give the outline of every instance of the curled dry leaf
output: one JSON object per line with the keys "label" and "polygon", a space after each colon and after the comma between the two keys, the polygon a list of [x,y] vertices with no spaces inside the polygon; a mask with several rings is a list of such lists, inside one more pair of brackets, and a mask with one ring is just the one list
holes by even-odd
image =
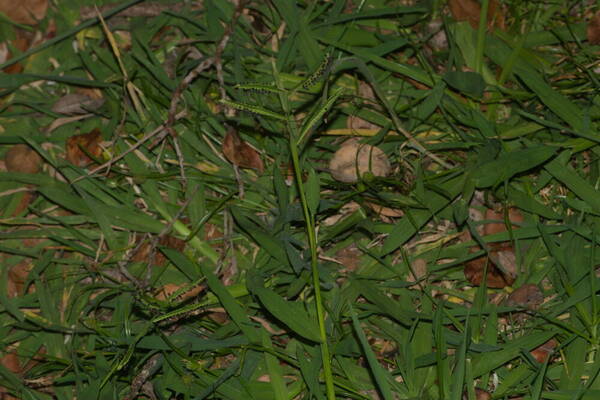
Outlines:
{"label": "curled dry leaf", "polygon": [[4,13],[8,18],[14,22],[27,25],[34,25],[44,18],[46,14],[48,6],[48,0],[21,0],[17,1],[13,0],[0,0],[0,12]]}
{"label": "curled dry leaf", "polygon": [[587,25],[586,33],[588,42],[593,45],[597,45],[600,44],[600,10],[591,17]]}
{"label": "curled dry leaf", "polygon": [[102,98],[95,98],[79,93],[72,93],[64,96],[57,100],[52,107],[52,111],[58,113],[68,115],[76,115],[85,114],[96,110],[104,104],[105,100]]}
{"label": "curled dry leaf", "polygon": [[516,306],[525,307],[531,309],[536,309],[544,302],[544,297],[537,285],[533,284],[525,284],[520,287],[510,294],[506,302],[508,306],[514,307]]}
{"label": "curled dry leaf", "polygon": [[93,162],[93,159],[88,156],[88,154],[95,158],[101,157],[102,149],[100,146],[102,139],[100,131],[96,128],[89,133],[71,136],[66,143],[66,150],[67,160],[73,164],[80,167],[84,167]]}
{"label": "curled dry leaf", "polygon": [[336,151],[329,163],[329,169],[333,178],[341,182],[350,183],[356,183],[359,179],[359,175],[362,177],[365,173],[369,172],[378,177],[385,177],[390,173],[391,167],[388,159],[384,152],[377,147],[365,144],[359,144],[356,140],[352,139],[343,144],[341,148]]}
{"label": "curled dry leaf", "polygon": [[537,361],[541,363],[545,362],[547,358],[553,354],[554,350],[558,345],[558,343],[555,339],[551,339],[537,348],[530,352],[530,353]]}
{"label": "curled dry leaf", "polygon": [[38,153],[25,144],[18,144],[10,148],[6,154],[4,159],[7,172],[31,173],[31,174],[39,172],[41,168],[42,160]]}
{"label": "curled dry leaf", "polygon": [[246,142],[242,140],[234,129],[230,129],[223,140],[222,149],[224,156],[233,164],[242,168],[249,168],[258,170],[261,174],[264,170],[264,164],[258,152]]}

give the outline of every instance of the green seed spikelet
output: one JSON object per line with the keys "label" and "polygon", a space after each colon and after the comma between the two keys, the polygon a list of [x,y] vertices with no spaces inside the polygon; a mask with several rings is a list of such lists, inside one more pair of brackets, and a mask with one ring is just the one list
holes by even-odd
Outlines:
{"label": "green seed spikelet", "polygon": [[316,70],[302,83],[302,87],[307,90],[311,87],[327,72],[330,67],[332,63],[333,59],[331,52],[327,52],[324,59]]}

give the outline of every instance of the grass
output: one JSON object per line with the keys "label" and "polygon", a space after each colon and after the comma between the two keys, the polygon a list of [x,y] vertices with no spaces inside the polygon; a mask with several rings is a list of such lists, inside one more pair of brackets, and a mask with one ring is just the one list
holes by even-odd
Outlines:
{"label": "grass", "polygon": [[[0,66],[19,62],[25,70],[17,74],[0,74],[0,155],[16,144],[26,144],[43,159],[43,169],[34,174],[4,169],[0,174],[0,270],[7,289],[0,290],[0,386],[19,399],[127,398],[236,399],[479,399],[483,389],[495,399],[596,399],[600,392],[597,234],[600,211],[597,188],[600,177],[596,57],[599,47],[587,42],[585,18],[596,9],[578,4],[505,1],[506,29],[489,29],[485,18],[475,27],[455,20],[440,1],[401,5],[386,1],[245,2],[205,1],[203,9],[169,8],[153,17],[119,16],[120,10],[133,10],[139,1],[124,2],[96,19],[77,22],[81,1],[56,1],[36,29],[56,34]],[[366,174],[354,184],[334,180],[327,163],[344,140],[354,136],[384,152],[393,168],[387,178]],[[469,261],[497,250],[500,243],[514,253],[514,283],[501,289],[472,284],[463,273]],[[261,156],[265,171],[233,165],[222,150],[224,137],[231,128]],[[100,95],[106,101],[83,117],[64,116],[53,105],[67,94]],[[526,283],[540,287],[544,303],[534,308],[528,301],[509,306],[506,297]],[[101,131],[102,149],[97,155],[91,145],[66,141],[96,129]],[[70,150],[94,160],[88,165],[75,165],[64,156]],[[475,218],[477,213],[496,207],[501,217]],[[536,357],[551,338],[556,345],[545,359]],[[510,224],[509,209],[518,209],[524,221]],[[484,231],[492,219],[504,225],[498,232]],[[1,33],[12,37],[17,27],[6,25]],[[481,1],[483,17],[493,2]]]}

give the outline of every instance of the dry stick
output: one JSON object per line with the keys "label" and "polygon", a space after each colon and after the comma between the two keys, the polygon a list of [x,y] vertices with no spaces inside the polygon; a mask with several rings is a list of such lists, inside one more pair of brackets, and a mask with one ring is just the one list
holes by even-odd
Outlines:
{"label": "dry stick", "polygon": [[187,74],[178,86],[173,94],[170,104],[167,120],[164,127],[173,139],[175,150],[179,160],[182,177],[185,181],[183,158],[177,140],[177,134],[173,128],[174,122],[174,116],[176,112],[178,104],[184,92],[193,81],[204,71],[214,64],[216,67],[218,81],[222,98],[225,98],[226,94],[224,86],[224,82],[221,57],[233,31],[234,26],[242,12],[245,6],[245,1],[240,1],[235,10],[230,23],[227,27],[221,39],[216,47],[215,55],[205,60]]}
{"label": "dry stick", "polygon": [[175,150],[179,163],[182,178],[184,183],[186,182],[184,168],[183,157],[177,138],[177,134],[173,127],[175,120],[177,106],[181,98],[183,93],[191,83],[194,80],[205,70],[209,68],[213,64],[214,60],[213,58],[208,58],[202,62],[195,68],[187,74],[178,86],[173,94],[170,104],[167,120],[164,125],[165,129],[172,138],[173,140]]}
{"label": "dry stick", "polygon": [[143,386],[147,381],[150,376],[158,369],[158,363],[162,357],[162,353],[157,353],[148,359],[144,364],[141,371],[136,375],[132,382],[129,395],[125,398],[128,400],[136,399],[138,395]]}
{"label": "dry stick", "polygon": [[222,99],[226,99],[226,95],[223,75],[222,60],[222,55],[227,44],[230,38],[236,23],[245,8],[246,2],[245,0],[240,0],[224,33],[216,48],[216,51],[214,56],[214,60],[217,74],[217,78]]}

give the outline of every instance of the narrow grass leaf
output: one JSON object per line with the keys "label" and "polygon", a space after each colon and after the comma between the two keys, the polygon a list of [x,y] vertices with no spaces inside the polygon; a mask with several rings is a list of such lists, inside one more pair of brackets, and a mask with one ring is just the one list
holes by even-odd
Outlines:
{"label": "narrow grass leaf", "polygon": [[[282,375],[282,368],[277,357],[267,350],[264,354],[265,361],[269,375],[271,386],[273,390],[275,400],[288,400],[288,393],[286,385]],[[262,335],[262,344],[267,349],[273,350],[271,340],[267,332],[263,330]]]}
{"label": "narrow grass leaf", "polygon": [[465,383],[466,359],[470,337],[470,330],[468,327],[464,330],[462,343],[457,351],[456,363],[452,375],[452,380],[450,400],[461,400],[463,393],[463,387]]}
{"label": "narrow grass leaf", "polygon": [[243,111],[262,116],[282,121],[286,120],[285,116],[262,107],[250,104],[233,101],[222,99],[218,101],[224,105],[240,111]]}
{"label": "narrow grass leaf", "polygon": [[563,184],[572,191],[589,205],[590,205],[595,212],[600,212],[600,198],[596,189],[578,174],[573,171],[568,165],[565,165],[571,154],[568,151],[563,153],[558,157],[546,165],[545,168],[552,176]]}
{"label": "narrow grass leaf", "polygon": [[315,216],[317,212],[319,206],[320,196],[320,187],[319,178],[312,167],[309,171],[308,178],[306,184],[306,196],[309,210],[311,215]]}
{"label": "narrow grass leaf", "polygon": [[394,398],[392,394],[388,380],[388,374],[386,374],[382,367],[378,362],[376,357],[372,350],[365,334],[360,325],[360,323],[354,311],[353,307],[349,304],[349,312],[351,316],[354,330],[358,338],[372,373],[374,377],[379,391],[385,400],[393,400]]}

